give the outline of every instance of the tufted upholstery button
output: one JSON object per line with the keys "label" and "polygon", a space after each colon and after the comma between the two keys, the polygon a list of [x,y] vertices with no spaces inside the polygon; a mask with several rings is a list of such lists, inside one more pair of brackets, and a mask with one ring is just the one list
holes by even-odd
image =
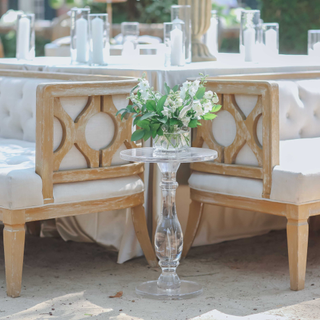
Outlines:
{"label": "tufted upholstery button", "polygon": [[289,119],[290,117],[290,115],[287,111],[286,116],[286,118]]}
{"label": "tufted upholstery button", "polygon": [[313,116],[316,117],[317,117],[317,113],[315,109],[313,112]]}
{"label": "tufted upholstery button", "polygon": [[300,129],[299,132],[299,136],[301,137],[303,133],[303,129]]}

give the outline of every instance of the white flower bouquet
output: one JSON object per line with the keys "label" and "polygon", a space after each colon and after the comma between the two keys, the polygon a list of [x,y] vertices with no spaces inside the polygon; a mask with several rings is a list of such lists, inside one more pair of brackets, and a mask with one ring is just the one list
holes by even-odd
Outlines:
{"label": "white flower bouquet", "polygon": [[[131,140],[136,141],[142,139],[146,140],[152,137],[156,143],[165,144],[167,149],[171,148],[175,149],[182,145],[186,146],[190,146],[190,134],[182,134],[190,131],[190,128],[194,128],[201,124],[198,120],[212,120],[217,116],[214,113],[220,110],[219,100],[216,94],[211,91],[205,91],[206,77],[201,74],[201,79],[192,82],[186,81],[180,89],[178,85],[171,88],[165,83],[165,96],[152,89],[147,80],[143,77],[139,80],[139,84],[133,88],[128,99],[133,103],[118,111],[116,115],[121,114],[121,119],[130,115],[134,119],[133,124],[139,127],[132,135]],[[177,133],[180,138],[177,139]]]}

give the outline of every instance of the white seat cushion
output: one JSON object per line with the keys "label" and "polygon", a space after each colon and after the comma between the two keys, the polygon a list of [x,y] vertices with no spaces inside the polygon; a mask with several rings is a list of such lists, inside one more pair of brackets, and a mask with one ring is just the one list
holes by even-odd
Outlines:
{"label": "white seat cushion", "polygon": [[[299,139],[280,141],[280,164],[274,168],[272,175],[272,186],[270,198],[272,200],[297,204],[320,200],[320,138],[312,138],[308,139]],[[262,180],[251,179],[198,172],[194,172],[189,179],[189,184],[191,188],[198,190],[210,192],[234,195],[252,198],[261,198],[263,186]]]}
{"label": "white seat cushion", "polygon": [[[43,205],[42,186],[42,180],[40,176],[35,173],[35,143],[20,140],[4,139],[0,139],[0,207],[12,209],[18,209]],[[141,179],[137,176],[131,176],[118,178],[93,181],[78,182],[65,184],[56,184],[53,189],[54,199],[54,203],[59,203],[74,202],[109,198],[138,193],[144,191],[144,185]]]}

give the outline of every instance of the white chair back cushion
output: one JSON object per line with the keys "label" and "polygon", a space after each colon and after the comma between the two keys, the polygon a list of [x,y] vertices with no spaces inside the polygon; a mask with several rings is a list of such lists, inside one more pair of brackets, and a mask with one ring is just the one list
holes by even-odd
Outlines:
{"label": "white chair back cushion", "polygon": [[0,77],[0,138],[14,139],[23,140],[31,142],[35,142],[36,103],[36,88],[40,83],[57,82],[57,80],[53,80],[33,78],[4,77]]}
{"label": "white chair back cushion", "polygon": [[[36,124],[36,90],[38,85],[42,83],[63,82],[63,80],[31,78],[7,77],[0,77],[0,138],[13,139],[35,142]],[[100,113],[90,118],[86,128],[86,138],[89,146],[93,149],[98,150],[108,146],[114,137],[115,127],[113,121],[110,116],[104,113]],[[61,162],[60,169],[63,170],[87,168],[87,163],[85,158],[74,145]],[[61,99],[62,107],[74,121],[86,104],[88,99],[87,97],[67,97]],[[58,148],[62,139],[62,128],[59,120],[54,118],[54,151]],[[126,107],[127,103],[126,95],[116,95],[112,97],[114,105],[118,109]],[[120,151],[126,149],[123,144],[112,158],[112,165],[121,165],[129,162],[120,159]]]}
{"label": "white chair back cushion", "polygon": [[[279,130],[280,140],[284,140],[304,138],[313,138],[320,137],[320,79],[308,79],[306,80],[281,80],[275,81],[279,86]],[[233,117],[228,111],[223,110],[218,113],[218,117],[213,122],[212,129],[213,135],[218,143],[224,146],[230,146],[234,140],[237,133],[236,124]],[[245,116],[248,116],[253,109],[257,102],[257,96],[247,95],[235,95],[235,101]],[[234,163],[246,165],[258,166],[258,161],[249,146],[246,143],[239,152]],[[257,126],[257,138],[262,146],[262,117],[260,117]],[[202,147],[208,147],[205,143]]]}

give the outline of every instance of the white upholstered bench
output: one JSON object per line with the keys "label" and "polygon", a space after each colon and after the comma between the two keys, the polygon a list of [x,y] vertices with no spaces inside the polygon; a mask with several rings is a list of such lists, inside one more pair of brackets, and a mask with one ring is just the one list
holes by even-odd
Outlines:
{"label": "white upholstered bench", "polygon": [[197,130],[194,146],[217,149],[220,157],[214,162],[191,164],[193,172],[189,180],[192,201],[190,207],[183,256],[187,254],[196,235],[203,209],[203,204],[210,204],[283,216],[287,217],[287,227],[290,279],[291,290],[299,290],[304,288],[308,242],[308,217],[320,214],[320,73],[300,73],[298,74],[261,75],[231,77],[224,77],[220,80],[208,80],[208,89],[218,92],[223,107],[213,122],[205,122]]}
{"label": "white upholstered bench", "polygon": [[148,234],[144,209],[144,185],[142,177],[144,168],[142,163],[127,163],[120,159],[119,154],[122,149],[137,147],[131,140],[131,121],[120,121],[120,116],[115,116],[117,110],[126,106],[128,102],[127,98],[132,88],[137,82],[134,78],[120,77],[51,74],[0,70],[0,220],[5,224],[4,233],[5,263],[7,287],[7,294],[13,297],[20,296],[21,285],[26,222],[127,208],[132,208],[132,217],[137,237],[147,259],[151,265],[156,265],[156,258]]}

